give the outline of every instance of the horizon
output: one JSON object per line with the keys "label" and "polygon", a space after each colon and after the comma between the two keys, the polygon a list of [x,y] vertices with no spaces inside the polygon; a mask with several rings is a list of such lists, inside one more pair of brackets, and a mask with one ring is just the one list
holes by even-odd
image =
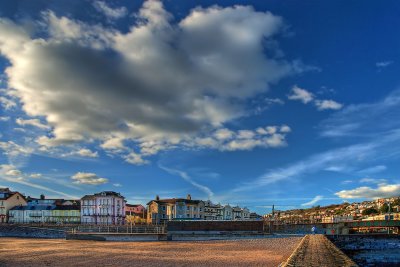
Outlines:
{"label": "horizon", "polygon": [[267,2],[231,0],[209,1],[134,1],[125,0],[103,1],[75,1],[61,0],[56,2],[20,0],[0,2],[0,185],[27,195],[44,195],[57,198],[72,198],[103,191],[120,192],[129,203],[144,205],[158,195],[162,198],[184,198],[188,193],[195,199],[241,206],[259,214],[269,213],[272,206],[302,208],[399,196],[400,119],[400,36],[394,33],[393,25],[400,24],[400,3],[394,0],[383,3],[368,1],[299,2],[290,4],[277,0]]}

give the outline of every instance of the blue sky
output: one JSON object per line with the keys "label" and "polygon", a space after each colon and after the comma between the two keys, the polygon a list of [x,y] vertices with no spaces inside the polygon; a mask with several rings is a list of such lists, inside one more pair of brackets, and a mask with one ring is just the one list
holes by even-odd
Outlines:
{"label": "blue sky", "polygon": [[400,49],[400,37],[395,30],[400,23],[398,1],[375,1],[162,1],[36,1],[20,0],[0,2],[0,67],[1,71],[0,98],[0,184],[27,194],[69,198],[104,190],[120,191],[132,203],[145,203],[155,197],[182,197],[189,193],[195,198],[245,206],[262,214],[269,211],[272,203],[281,209],[294,208],[400,195],[399,167],[400,147]]}

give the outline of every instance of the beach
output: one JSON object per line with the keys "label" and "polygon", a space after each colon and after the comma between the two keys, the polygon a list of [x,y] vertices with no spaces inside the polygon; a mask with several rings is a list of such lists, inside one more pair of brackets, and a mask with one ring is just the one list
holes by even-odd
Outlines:
{"label": "beach", "polygon": [[290,237],[288,238],[274,238],[247,240],[219,241],[177,242],[111,242],[83,241],[54,239],[50,240],[42,239],[5,238],[0,238],[0,266],[129,266],[247,266],[277,266],[288,258],[300,241],[301,237]]}

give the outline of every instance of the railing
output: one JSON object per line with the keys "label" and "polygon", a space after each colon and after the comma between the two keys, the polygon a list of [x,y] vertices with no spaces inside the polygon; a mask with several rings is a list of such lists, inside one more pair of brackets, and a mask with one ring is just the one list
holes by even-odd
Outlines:
{"label": "railing", "polygon": [[151,225],[141,226],[133,226],[135,225],[129,226],[83,226],[73,227],[70,232],[73,233],[116,233],[125,234],[123,233],[132,234],[165,234],[166,230],[164,226],[155,226]]}

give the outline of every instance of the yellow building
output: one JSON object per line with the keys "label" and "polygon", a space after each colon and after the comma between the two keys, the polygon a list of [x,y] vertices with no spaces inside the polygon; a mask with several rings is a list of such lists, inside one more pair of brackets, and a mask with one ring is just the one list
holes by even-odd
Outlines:
{"label": "yellow building", "polygon": [[77,224],[81,222],[81,217],[80,206],[78,205],[58,205],[52,209],[49,217],[48,222],[52,223],[65,224]]}
{"label": "yellow building", "polygon": [[26,206],[27,202],[24,196],[18,192],[13,192],[8,189],[10,188],[0,188],[0,223],[4,223],[8,222],[9,218],[9,210],[17,206]]}

